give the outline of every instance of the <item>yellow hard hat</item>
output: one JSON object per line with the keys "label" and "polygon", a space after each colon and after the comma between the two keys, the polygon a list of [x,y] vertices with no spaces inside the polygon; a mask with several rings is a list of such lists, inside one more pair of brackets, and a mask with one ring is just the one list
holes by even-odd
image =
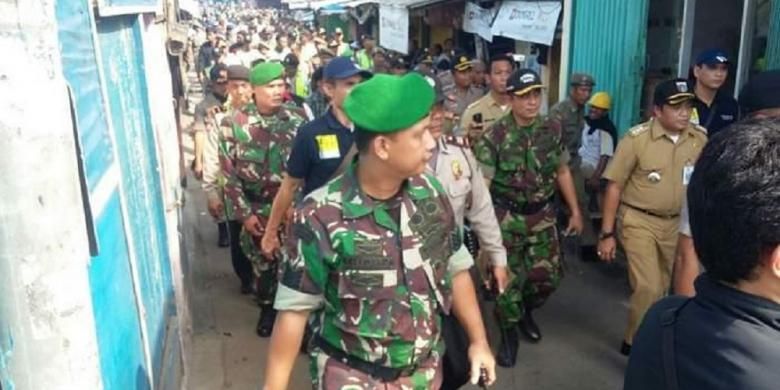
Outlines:
{"label": "yellow hard hat", "polygon": [[606,110],[611,110],[611,98],[608,93],[604,92],[598,92],[593,94],[590,100],[589,99],[589,104],[594,107]]}

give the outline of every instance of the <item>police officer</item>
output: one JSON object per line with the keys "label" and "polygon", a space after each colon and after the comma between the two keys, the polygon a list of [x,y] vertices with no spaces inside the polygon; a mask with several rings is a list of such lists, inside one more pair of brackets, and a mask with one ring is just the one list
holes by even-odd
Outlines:
{"label": "police officer", "polygon": [[[694,165],[707,140],[706,130],[690,123],[691,103],[694,96],[687,81],[683,79],[674,79],[659,83],[654,92],[654,118],[631,129],[620,143],[603,176],[609,183],[606,191],[598,254],[605,261],[611,261],[615,258],[616,234],[619,234],[628,259],[629,280],[632,290],[630,301],[628,324],[620,352],[628,356],[634,335],[647,309],[664,295],[670,285],[671,275],[677,241],[677,231],[682,200]],[[620,221],[616,227],[616,218]]]}
{"label": "police officer", "polygon": [[209,158],[217,156],[206,156],[209,151],[206,144],[210,133],[217,133],[214,124],[209,114],[213,110],[224,105],[227,99],[228,69],[224,64],[218,64],[210,69],[210,87],[203,100],[195,106],[193,123],[192,127],[194,144],[194,159],[192,165],[193,173],[197,178],[202,180],[202,184],[207,195],[209,212],[218,224],[218,247],[225,247],[229,246],[228,227],[221,209],[221,203],[222,193],[215,187],[211,186],[211,180],[205,180],[204,166]]}
{"label": "police officer", "polygon": [[698,56],[693,71],[695,82],[693,90],[695,97],[692,102],[693,109],[691,115],[691,121],[695,124],[706,128],[710,136],[739,119],[739,107],[737,101],[722,88],[728,77],[730,60],[724,51],[717,49],[711,49],[703,52]]}
{"label": "police officer", "polygon": [[233,145],[226,141],[225,132],[230,133],[230,128],[225,128],[222,124],[223,118],[232,116],[234,110],[244,107],[251,99],[251,87],[249,83],[249,69],[241,65],[227,66],[227,98],[223,105],[211,107],[207,117],[207,123],[213,124],[206,133],[206,141],[204,147],[204,159],[202,187],[207,196],[208,208],[209,213],[215,218],[225,219],[227,223],[232,266],[241,283],[240,293],[245,294],[252,293],[254,277],[251,264],[241,248],[239,238],[242,226],[240,222],[236,221],[231,209],[224,206],[224,196],[223,189],[225,182],[219,160],[219,149],[232,150]]}
{"label": "police officer", "polygon": [[276,306],[281,312],[270,345],[270,355],[265,374],[265,389],[273,390],[286,388],[310,310],[318,322],[310,364],[314,389],[377,388],[415,388],[438,389],[442,381],[440,359],[443,348],[441,337],[441,315],[452,311],[462,323],[470,341],[471,381],[475,384],[483,367],[489,384],[495,380],[495,364],[487,342],[473,285],[467,270],[473,262],[461,239],[461,233],[443,187],[434,177],[422,174],[436,144],[427,129],[429,112],[434,100],[434,92],[426,80],[417,73],[404,76],[377,75],[354,88],[344,103],[345,111],[356,127],[355,141],[360,158],[343,174],[309,195],[296,212],[289,257],[284,264]]}
{"label": "police officer", "polygon": [[482,134],[487,129],[497,120],[505,115],[510,107],[510,98],[506,91],[506,84],[507,80],[514,70],[514,60],[510,55],[502,54],[491,58],[488,65],[488,77],[490,81],[490,90],[485,96],[468,106],[463,113],[460,123],[459,130],[456,135],[466,136],[473,144]]}
{"label": "police officer", "polygon": [[231,131],[227,140],[234,145],[232,150],[220,150],[220,162],[226,182],[225,187],[226,207],[232,210],[234,218],[243,224],[240,240],[243,251],[252,262],[257,280],[257,297],[262,310],[257,329],[258,336],[265,337],[270,335],[276,313],[272,307],[277,280],[276,276],[277,262],[261,254],[259,245],[265,232],[265,227],[272,203],[286,170],[286,162],[298,127],[304,122],[303,115],[300,111],[283,105],[283,94],[285,87],[282,65],[274,62],[257,64],[250,73],[250,81],[254,90],[254,102],[234,111],[231,120]]}
{"label": "police officer", "polygon": [[[507,254],[502,242],[501,234],[490,195],[479,165],[474,157],[466,138],[443,134],[446,114],[445,99],[440,82],[433,74],[425,75],[427,80],[434,85],[436,96],[435,102],[431,112],[429,130],[437,143],[425,171],[436,177],[442,184],[447,193],[454,212],[456,221],[462,227],[464,223],[464,217],[470,221],[471,231],[477,234],[482,252],[486,254],[492,267],[492,276],[497,285],[496,290],[502,293],[507,283]],[[456,340],[453,344],[449,340],[444,358],[444,383],[441,389],[455,389],[467,383],[468,373],[462,369],[467,351],[461,350],[463,345]]]}
{"label": "police officer", "polygon": [[485,178],[491,182],[490,189],[508,258],[509,266],[515,276],[506,289],[497,299],[497,315],[502,329],[502,344],[497,357],[498,364],[509,368],[515,364],[518,345],[518,326],[524,335],[535,343],[541,340],[541,331],[532,316],[532,311],[540,307],[557,287],[561,278],[560,253],[555,219],[556,211],[551,200],[558,186],[572,212],[566,233],[580,233],[583,224],[568,163],[568,155],[561,145],[561,130],[559,122],[539,117],[543,85],[538,75],[530,69],[521,69],[511,74],[505,86],[510,98],[511,111],[496,121],[473,147],[476,158],[482,165]]}
{"label": "police officer", "polygon": [[[324,79],[323,90],[332,104],[326,114],[303,126],[296,136],[288,162],[287,171],[279,191],[274,201],[266,227],[267,232],[277,232],[284,216],[293,203],[293,199],[298,189],[302,188],[302,196],[307,195],[324,184],[339,173],[343,172],[356,154],[353,135],[353,126],[343,109],[343,101],[355,85],[371,77],[371,73],[360,69],[351,59],[344,57],[334,58],[324,69],[323,74]],[[262,245],[263,251],[270,256],[281,247],[277,234],[266,234],[263,238]]]}
{"label": "police officer", "polygon": [[483,97],[483,93],[478,89],[472,87],[472,60],[464,53],[455,55],[453,69],[453,76],[455,87],[454,96],[457,106],[454,113],[459,116],[464,112],[467,107],[476,101]]}

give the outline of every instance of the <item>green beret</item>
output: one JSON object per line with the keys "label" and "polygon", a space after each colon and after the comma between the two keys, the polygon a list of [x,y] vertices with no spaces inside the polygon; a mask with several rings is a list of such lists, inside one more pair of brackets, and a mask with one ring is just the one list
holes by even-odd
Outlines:
{"label": "green beret", "polygon": [[354,87],[343,103],[344,110],[349,119],[361,129],[375,133],[391,133],[406,129],[417,123],[428,115],[434,102],[435,94],[434,89],[424,77],[416,73],[412,73],[404,76],[377,74],[370,79]]}
{"label": "green beret", "polygon": [[264,62],[253,67],[250,73],[249,80],[252,86],[259,86],[267,84],[277,79],[281,78],[284,72],[284,67],[279,62]]}

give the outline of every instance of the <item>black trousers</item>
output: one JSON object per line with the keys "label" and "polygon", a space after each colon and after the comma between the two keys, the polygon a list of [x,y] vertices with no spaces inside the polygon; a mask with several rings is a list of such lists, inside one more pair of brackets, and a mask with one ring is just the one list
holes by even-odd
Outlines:
{"label": "black trousers", "polygon": [[234,271],[240,280],[243,287],[244,286],[251,286],[254,280],[253,267],[241,248],[239,238],[242,227],[242,223],[232,220],[228,221],[229,229],[230,245],[231,259]]}

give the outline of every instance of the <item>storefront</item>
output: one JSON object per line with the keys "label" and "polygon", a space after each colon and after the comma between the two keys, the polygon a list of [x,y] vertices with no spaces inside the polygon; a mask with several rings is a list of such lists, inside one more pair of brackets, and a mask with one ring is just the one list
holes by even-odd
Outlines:
{"label": "storefront", "polygon": [[741,86],[754,74],[763,70],[780,68],[780,0],[637,0],[633,1],[615,0],[579,0],[572,3],[573,14],[570,32],[570,57],[567,75],[579,71],[593,73],[598,83],[596,90],[608,91],[615,101],[613,116],[622,132],[649,115],[650,95],[659,81],[674,77],[688,77],[692,63],[700,52],[710,48],[720,48],[730,55],[731,71],[725,90],[737,98]]}

